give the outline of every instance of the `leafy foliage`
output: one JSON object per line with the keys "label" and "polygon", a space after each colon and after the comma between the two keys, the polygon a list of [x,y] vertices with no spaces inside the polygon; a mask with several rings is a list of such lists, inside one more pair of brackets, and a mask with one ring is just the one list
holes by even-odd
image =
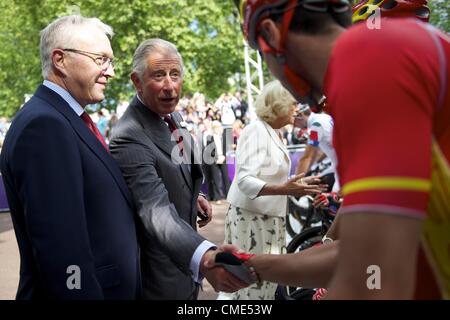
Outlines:
{"label": "leafy foliage", "polygon": [[432,0],[428,2],[431,10],[431,16],[430,23],[434,25],[440,29],[446,32],[450,32],[450,21],[449,17],[450,13],[450,2],[447,0]]}
{"label": "leafy foliage", "polygon": [[[116,70],[116,77],[111,81],[106,93],[107,99],[102,104],[110,109],[115,109],[120,101],[128,101],[134,92],[129,76],[131,69],[132,56],[139,43],[148,38],[157,37],[168,40],[176,44],[183,57],[186,70],[184,85],[184,92],[200,91],[213,100],[231,87],[227,80],[237,73],[243,74],[243,51],[242,36],[234,14],[235,8],[232,1],[190,0],[63,0],[0,0],[0,11],[3,15],[0,24],[0,115],[11,117],[23,103],[26,95],[33,93],[37,85],[42,82],[39,55],[39,32],[51,21],[59,16],[79,12],[86,16],[95,16],[113,27],[116,35],[111,42],[119,64]],[[430,0],[429,4],[432,10],[431,23],[446,32],[450,31],[449,12],[449,0]],[[240,77],[238,86],[243,86],[243,77]]]}
{"label": "leafy foliage", "polygon": [[134,50],[143,40],[156,37],[165,39],[174,43],[178,48],[183,57],[186,71],[184,86],[184,92],[201,91],[211,98],[216,98],[222,93],[230,89],[227,79],[237,72],[243,72],[242,39],[239,26],[233,14],[234,4],[230,1],[192,0],[116,0],[112,1],[100,0],[69,1],[64,0],[0,0],[0,8],[3,17],[0,23],[0,91],[0,115],[13,116],[24,100],[24,95],[33,93],[37,85],[42,82],[39,55],[39,32],[50,22],[59,16],[77,12],[87,16],[95,16],[113,27],[116,34],[112,40],[114,52],[119,64],[115,71],[117,76],[111,81],[106,93],[108,99],[101,103],[110,109],[114,109],[120,101],[128,101],[135,91],[129,78]]}

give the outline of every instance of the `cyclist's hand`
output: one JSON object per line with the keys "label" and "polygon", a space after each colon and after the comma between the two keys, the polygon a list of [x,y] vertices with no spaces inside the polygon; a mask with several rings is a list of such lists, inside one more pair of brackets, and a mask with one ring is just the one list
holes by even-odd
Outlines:
{"label": "cyclist's hand", "polygon": [[329,212],[335,214],[340,206],[340,201],[338,196],[336,192],[331,192],[329,193],[323,193],[318,195],[314,198],[313,205],[314,207],[319,208],[317,207],[323,208],[327,208],[331,211]]}
{"label": "cyclist's hand", "polygon": [[210,250],[206,253],[210,254],[207,256],[205,252],[205,254],[202,258],[200,266],[200,271],[203,272],[202,268],[206,268],[208,269],[212,268],[216,266],[214,262],[215,258],[215,255],[220,252],[229,252],[231,253],[240,251],[238,250],[240,249],[236,246],[231,244],[224,244],[213,250]]}
{"label": "cyclist's hand", "polygon": [[249,285],[238,278],[226,270],[222,267],[212,267],[214,268],[207,269],[204,274],[205,277],[212,286],[216,292],[222,291],[230,293],[237,291],[246,287]]}
{"label": "cyclist's hand", "polygon": [[316,208],[325,208],[329,206],[329,201],[327,195],[328,194],[321,193],[323,194],[319,194],[314,198],[313,205]]}
{"label": "cyclist's hand", "polygon": [[325,298],[327,293],[328,293],[327,289],[323,288],[318,288],[320,289],[317,289],[315,294],[313,295],[312,300],[321,300]]}
{"label": "cyclist's hand", "polygon": [[201,272],[213,287],[217,293],[218,291],[229,292],[234,292],[243,288],[247,287],[249,285],[237,277],[220,266],[215,265],[215,256],[220,252],[237,252],[237,247],[230,245],[223,245],[216,249],[207,251],[202,258],[200,268]]}

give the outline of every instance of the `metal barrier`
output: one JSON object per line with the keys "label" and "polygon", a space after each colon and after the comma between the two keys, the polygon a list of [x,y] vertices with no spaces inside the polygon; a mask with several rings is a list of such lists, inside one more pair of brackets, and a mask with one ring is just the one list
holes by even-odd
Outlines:
{"label": "metal barrier", "polygon": [[[287,146],[291,160],[291,168],[290,175],[294,175],[296,170],[297,164],[299,160],[303,156],[305,149],[305,144],[295,145]],[[230,183],[233,181],[235,175],[236,167],[235,169],[236,163],[236,158],[234,150],[227,155],[227,166]],[[201,189],[204,194],[208,194],[207,182],[205,181],[202,186]]]}
{"label": "metal barrier", "polygon": [[[299,160],[302,156],[304,152],[305,145],[295,145],[287,147],[291,160],[291,170],[290,175],[295,174],[296,167]],[[4,186],[3,181],[1,174],[0,175],[0,212],[5,212],[9,211],[9,207]],[[227,165],[230,182],[234,180],[236,160],[235,162],[235,154],[236,153],[232,152],[227,155]],[[206,182],[202,186],[201,190],[207,195],[207,187]]]}

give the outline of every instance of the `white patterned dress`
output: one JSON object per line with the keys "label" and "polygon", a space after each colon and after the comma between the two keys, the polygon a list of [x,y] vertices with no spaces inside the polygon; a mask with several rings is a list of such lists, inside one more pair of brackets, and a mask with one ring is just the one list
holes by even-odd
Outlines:
{"label": "white patterned dress", "polygon": [[[285,217],[277,217],[253,212],[230,205],[226,218],[225,225],[225,239],[224,243],[236,245],[240,249],[248,253],[260,254],[265,253],[277,254],[286,253],[286,226]],[[271,282],[263,281],[261,285],[254,284],[246,288],[240,290],[234,293],[220,293],[219,299],[244,300],[273,300],[275,295],[277,284]]]}

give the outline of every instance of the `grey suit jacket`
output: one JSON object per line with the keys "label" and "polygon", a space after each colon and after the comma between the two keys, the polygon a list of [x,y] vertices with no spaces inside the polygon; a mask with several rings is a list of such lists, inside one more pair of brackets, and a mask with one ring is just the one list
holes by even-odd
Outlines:
{"label": "grey suit jacket", "polygon": [[[137,209],[138,219],[138,233],[141,249],[141,256],[144,299],[196,299],[197,285],[193,282],[190,261],[196,249],[205,239],[196,232],[197,208],[196,203],[203,176],[199,164],[188,165],[174,163],[170,158],[176,144],[171,138],[171,133],[166,123],[155,113],[145,106],[135,97],[126,111],[116,125],[110,144],[111,153],[118,163],[133,197]],[[182,118],[178,113],[173,113],[172,117],[178,126]]]}

